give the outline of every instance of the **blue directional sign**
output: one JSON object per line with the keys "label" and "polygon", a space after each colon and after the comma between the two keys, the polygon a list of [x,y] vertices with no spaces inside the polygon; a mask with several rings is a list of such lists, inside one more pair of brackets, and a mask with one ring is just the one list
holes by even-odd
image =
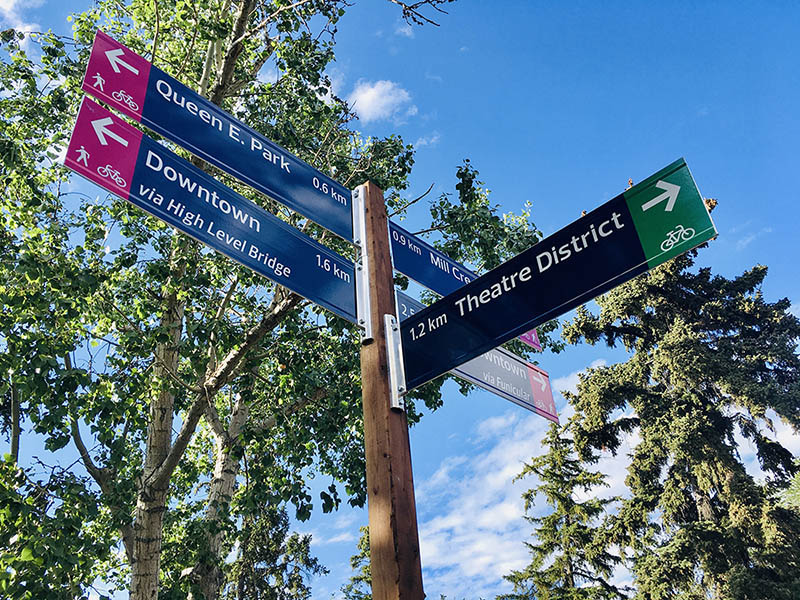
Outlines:
{"label": "blue directional sign", "polygon": [[82,89],[219,168],[349,241],[353,239],[350,191],[224,111],[210,101],[165,73],[103,32],[97,31]]}
{"label": "blue directional sign", "polygon": [[217,181],[187,161],[179,157],[96,103],[84,98],[68,149],[65,164],[83,176],[225,255],[352,322],[356,322],[354,274],[353,264]]}
{"label": "blue directional sign", "polygon": [[569,310],[657,265],[714,237],[716,230],[685,162],[681,159],[520,254],[409,318],[401,324],[401,332],[407,389],[412,389],[534,327]]}
{"label": "blue directional sign", "polygon": [[[394,268],[415,281],[441,295],[446,295],[455,291],[478,277],[474,272],[453,260],[426,242],[389,220],[389,228]],[[532,330],[519,336],[520,340],[539,351],[542,349],[536,330]]]}
{"label": "blue directional sign", "polygon": [[[505,349],[498,347],[478,356],[467,362],[452,369],[451,373],[480,387],[557,423],[558,421],[548,374],[544,371]],[[398,313],[401,322],[425,308],[423,304],[399,290],[396,292]]]}
{"label": "blue directional sign", "polygon": [[393,222],[389,220],[389,231],[391,243],[394,267],[398,271],[424,286],[441,295],[446,295],[458,289],[478,277],[476,274],[465,267],[454,261],[432,246]]}

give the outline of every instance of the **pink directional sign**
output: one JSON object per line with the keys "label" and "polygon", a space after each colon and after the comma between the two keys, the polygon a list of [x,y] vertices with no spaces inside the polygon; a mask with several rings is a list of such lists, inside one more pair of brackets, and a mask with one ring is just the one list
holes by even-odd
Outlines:
{"label": "pink directional sign", "polygon": [[537,329],[533,329],[517,337],[519,340],[538,351],[542,351],[542,347],[538,337]]}
{"label": "pink directional sign", "polygon": [[311,166],[240,121],[203,96],[172,77],[103,32],[97,31],[82,87],[85,91],[252,187],[300,213],[347,240],[352,240],[351,192],[324,173]]}
{"label": "pink directional sign", "polygon": [[353,264],[221,183],[90,99],[84,97],[65,159],[65,165],[107,190],[254,271],[290,289],[351,322],[356,322],[354,277],[355,273]]}
{"label": "pink directional sign", "polygon": [[78,118],[68,148],[64,164],[88,179],[126,200],[130,199],[130,192],[143,134],[136,129],[109,114],[105,109],[94,103],[84,100],[81,105]]}
{"label": "pink directional sign", "polygon": [[533,403],[536,408],[549,417],[555,417],[554,421],[558,422],[553,396],[548,373],[534,365],[528,363],[527,367],[533,395]]}
{"label": "pink directional sign", "polygon": [[97,31],[95,40],[82,88],[112,106],[122,106],[127,113],[141,121],[147,92],[151,63],[140,56],[128,50],[118,42],[101,31]]}

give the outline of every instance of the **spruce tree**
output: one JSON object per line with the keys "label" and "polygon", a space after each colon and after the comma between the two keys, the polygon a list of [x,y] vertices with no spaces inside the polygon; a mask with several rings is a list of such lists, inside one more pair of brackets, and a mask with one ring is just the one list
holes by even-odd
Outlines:
{"label": "spruce tree", "polygon": [[[608,551],[602,534],[601,519],[609,505],[616,500],[591,496],[599,486],[607,485],[603,473],[588,471],[575,455],[574,444],[568,432],[569,428],[551,424],[544,442],[549,452],[534,458],[526,465],[517,479],[533,476],[538,477],[538,484],[523,494],[526,513],[535,507],[538,494],[543,496],[553,511],[543,517],[529,516],[524,517],[536,526],[534,536],[537,541],[526,543],[530,551],[532,561],[523,570],[513,572],[504,578],[514,584],[513,593],[498,596],[503,600],[521,600],[525,599],[552,600],[614,599],[626,597],[619,589],[608,581],[621,559]],[[579,495],[590,494],[587,500],[580,500]]]}
{"label": "spruce tree", "polygon": [[350,557],[350,564],[353,571],[348,583],[342,586],[341,591],[345,600],[371,600],[372,596],[371,583],[369,531],[368,527],[361,527],[360,530],[361,535],[357,547],[358,552]]}
{"label": "spruce tree", "polygon": [[[694,269],[697,250],[677,258],[599,298],[599,315],[582,308],[564,330],[566,340],[573,343],[583,339],[593,344],[603,340],[612,347],[621,343],[631,354],[627,361],[591,371],[582,378],[574,402],[576,447],[584,460],[601,448],[616,452],[626,434],[637,433],[640,439],[631,456],[626,483],[630,492],[608,529],[612,540],[631,558],[638,598],[653,600],[680,598],[768,598],[772,600],[797,598],[800,585],[800,523],[797,512],[780,506],[779,492],[787,487],[797,467],[790,452],[768,434],[777,416],[796,429],[800,423],[800,360],[797,355],[800,321],[789,312],[790,301],[767,302],[760,290],[768,269],[759,265],[732,279],[713,275],[709,268]],[[741,461],[737,439],[739,435],[754,445],[764,478],[757,480]]]}

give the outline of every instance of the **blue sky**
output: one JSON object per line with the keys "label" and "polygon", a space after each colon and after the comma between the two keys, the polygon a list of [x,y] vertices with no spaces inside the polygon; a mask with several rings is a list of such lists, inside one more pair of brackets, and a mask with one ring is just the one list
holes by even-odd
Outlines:
{"label": "blue sky", "polygon": [[[729,277],[763,263],[771,269],[762,290],[769,301],[788,296],[800,315],[800,279],[795,259],[798,227],[797,142],[800,137],[800,73],[796,43],[800,36],[800,5],[792,2],[547,2],[515,0],[500,2],[461,0],[436,17],[441,26],[408,27],[389,2],[361,1],[351,8],[339,24],[336,64],[329,70],[337,93],[353,103],[362,120],[355,126],[367,135],[399,134],[418,148],[409,197],[415,197],[434,184],[433,196],[454,191],[456,167],[468,157],[503,211],[519,212],[527,201],[532,202],[532,219],[547,236],[625,189],[629,177],[638,182],[683,155],[703,195],[720,200],[713,217],[720,235],[699,257],[699,263]],[[433,598],[490,597],[505,590],[501,575],[524,565],[530,526],[521,520],[521,493],[531,482],[511,483],[526,459],[537,453],[548,422],[488,393],[476,392],[464,400],[449,383],[444,407],[411,431],[426,593]],[[314,533],[314,550],[332,573],[316,583],[314,598],[328,598],[349,575],[348,557],[354,552],[359,525],[367,523],[365,511],[344,510],[297,525],[300,530]],[[83,1],[0,0],[0,24],[69,31],[66,14],[89,4]],[[604,348],[577,347],[558,355],[544,354],[538,361],[560,389],[574,387],[579,370],[623,358]],[[608,459],[602,464],[613,484],[608,494],[621,490],[625,461]],[[404,225],[411,230],[425,227],[427,214],[421,206]],[[798,438],[782,428],[777,435],[799,454]],[[752,449],[742,448],[743,459],[753,462]]]}

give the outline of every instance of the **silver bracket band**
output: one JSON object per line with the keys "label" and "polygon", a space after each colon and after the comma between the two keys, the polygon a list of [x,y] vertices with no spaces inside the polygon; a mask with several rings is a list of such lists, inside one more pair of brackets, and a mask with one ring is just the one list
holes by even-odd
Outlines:
{"label": "silver bracket band", "polygon": [[373,341],[371,314],[371,302],[368,272],[368,254],[366,250],[366,210],[364,194],[364,186],[358,186],[352,193],[352,212],[354,243],[356,247],[357,255],[355,266],[356,303],[357,323],[361,331],[361,344]]}
{"label": "silver bracket band", "polygon": [[395,410],[405,411],[405,402],[403,397],[406,393],[406,384],[402,352],[400,329],[397,318],[393,315],[386,314],[384,319],[389,377],[391,400],[391,408]]}

